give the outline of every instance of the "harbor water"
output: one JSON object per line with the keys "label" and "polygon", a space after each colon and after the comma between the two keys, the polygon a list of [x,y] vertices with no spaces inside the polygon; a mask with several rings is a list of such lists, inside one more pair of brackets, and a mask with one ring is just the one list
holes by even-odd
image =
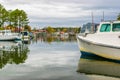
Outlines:
{"label": "harbor water", "polygon": [[100,58],[98,58],[95,56],[91,57],[81,56],[76,39],[76,37],[70,37],[66,38],[56,37],[55,38],[51,37],[40,37],[29,41],[17,42],[0,42],[0,80],[119,80],[120,74],[120,63],[115,61],[111,61]]}

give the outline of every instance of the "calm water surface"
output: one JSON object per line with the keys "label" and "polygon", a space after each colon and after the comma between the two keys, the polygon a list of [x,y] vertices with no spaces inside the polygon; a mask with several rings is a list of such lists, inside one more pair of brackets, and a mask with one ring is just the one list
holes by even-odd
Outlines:
{"label": "calm water surface", "polygon": [[[93,69],[100,69],[99,66],[101,65],[110,66],[103,63],[105,62],[99,61],[100,64],[96,66],[93,66],[98,63],[91,63],[97,60],[93,60],[93,61],[83,58],[85,59],[80,58],[80,52],[75,38],[70,39],[56,38],[58,39],[50,38],[39,38],[36,40],[37,39],[27,42],[21,42],[0,42],[0,69],[0,80],[119,80],[119,78],[117,77],[111,77],[116,75],[104,76],[100,74],[104,73],[106,72],[96,73],[98,71]],[[117,67],[118,69],[120,68],[119,63],[116,63],[110,62],[113,67],[114,67],[113,63],[115,66],[114,70],[112,69],[114,68],[109,68],[114,71],[115,71]],[[85,73],[95,73],[93,74],[87,74]],[[104,69],[104,66],[101,68]],[[115,73],[118,75],[120,74]],[[76,71],[78,70],[79,72]],[[107,75],[107,70],[106,73]]]}

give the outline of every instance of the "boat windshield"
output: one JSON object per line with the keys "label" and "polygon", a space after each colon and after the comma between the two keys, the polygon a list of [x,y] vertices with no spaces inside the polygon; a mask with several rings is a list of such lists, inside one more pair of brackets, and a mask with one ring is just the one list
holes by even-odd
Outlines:
{"label": "boat windshield", "polygon": [[21,32],[22,35],[27,36],[28,34],[28,32]]}
{"label": "boat windshield", "polygon": [[102,24],[100,30],[100,32],[110,32],[111,28],[111,24]]}
{"label": "boat windshield", "polygon": [[120,23],[113,23],[112,31],[115,32],[116,32],[120,31]]}

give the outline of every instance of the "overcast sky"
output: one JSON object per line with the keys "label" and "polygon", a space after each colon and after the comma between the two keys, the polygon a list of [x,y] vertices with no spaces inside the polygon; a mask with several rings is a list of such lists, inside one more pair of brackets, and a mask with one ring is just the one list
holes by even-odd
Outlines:
{"label": "overcast sky", "polygon": [[88,22],[91,22],[91,12],[93,12],[94,18],[94,22],[100,22],[102,18],[103,14],[103,10],[104,12],[105,20],[115,20],[120,12],[120,0],[0,0],[0,2],[7,10],[21,9],[25,11],[28,15],[28,17],[30,22],[29,26],[30,25],[34,27],[38,27],[53,26],[82,26],[80,25],[84,24]]}

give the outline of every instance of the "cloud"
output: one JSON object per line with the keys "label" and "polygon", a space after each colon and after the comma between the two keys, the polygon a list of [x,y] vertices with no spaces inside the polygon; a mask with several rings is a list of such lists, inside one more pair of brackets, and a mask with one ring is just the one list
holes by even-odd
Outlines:
{"label": "cloud", "polygon": [[0,2],[4,5],[7,10],[12,9],[12,10],[17,8],[19,9],[23,9],[27,13],[30,20],[30,25],[34,25],[33,26],[37,24],[41,26],[48,25],[48,24],[54,26],[60,26],[64,25],[73,26],[79,26],[85,22],[87,23],[89,21],[90,23],[91,19],[91,12],[94,12],[94,15],[96,19],[96,22],[100,22],[102,15],[103,10],[105,14],[105,18],[110,19],[116,19],[116,16],[120,11],[119,9],[120,5],[119,6],[120,1],[118,0],[113,0],[115,1],[109,0],[99,0],[101,1],[95,0],[89,0],[91,1],[85,0],[34,0],[36,1],[30,0],[0,0]]}

